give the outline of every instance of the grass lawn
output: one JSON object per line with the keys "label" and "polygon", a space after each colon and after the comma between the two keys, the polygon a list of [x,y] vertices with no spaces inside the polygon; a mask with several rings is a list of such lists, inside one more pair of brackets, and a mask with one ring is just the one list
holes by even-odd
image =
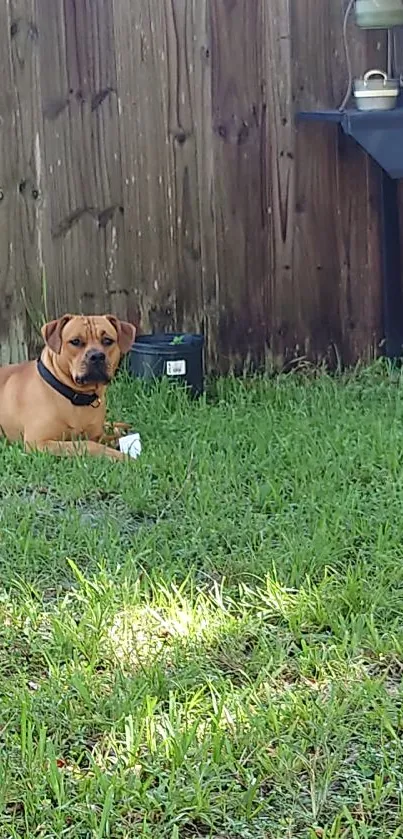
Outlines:
{"label": "grass lawn", "polygon": [[26,837],[187,839],[202,836],[217,839],[359,839],[403,837],[403,380],[379,366],[346,379],[281,377],[275,381],[218,382],[210,399],[192,404],[184,394],[162,388],[150,393],[123,379],[110,390],[111,417],[131,421],[142,437],[144,453],[136,463],[120,464],[86,459],[58,460],[3,444],[0,449],[0,839]]}

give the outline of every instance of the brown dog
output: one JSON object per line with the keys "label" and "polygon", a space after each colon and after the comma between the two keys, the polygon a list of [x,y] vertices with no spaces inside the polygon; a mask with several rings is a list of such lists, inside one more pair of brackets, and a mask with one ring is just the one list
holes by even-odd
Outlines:
{"label": "brown dog", "polygon": [[42,329],[45,345],[39,361],[21,363],[0,368],[0,432],[11,441],[22,439],[27,449],[41,449],[56,455],[82,453],[107,456],[116,459],[125,459],[125,455],[101,442],[104,436],[105,412],[105,391],[117,368],[122,354],[128,352],[134,342],[136,331],[135,327],[112,316],[80,316],[66,315],[45,325]]}

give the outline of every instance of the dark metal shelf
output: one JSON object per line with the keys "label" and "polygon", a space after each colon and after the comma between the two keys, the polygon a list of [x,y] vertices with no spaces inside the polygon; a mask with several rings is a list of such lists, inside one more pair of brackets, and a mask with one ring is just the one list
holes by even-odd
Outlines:
{"label": "dark metal shelf", "polygon": [[346,109],[342,111],[333,109],[325,109],[309,111],[303,111],[297,112],[297,119],[304,121],[321,121],[342,122],[345,118],[353,122],[376,126],[395,123],[403,120],[403,104],[388,111],[373,110],[369,111],[360,111],[354,108]]}
{"label": "dark metal shelf", "polygon": [[386,356],[400,360],[403,355],[403,302],[401,272],[399,202],[397,181],[403,177],[403,108],[401,98],[398,107],[389,111],[327,110],[306,111],[297,113],[296,118],[297,122],[326,122],[338,125],[345,134],[351,137],[374,159],[381,169],[382,175],[380,201],[381,207],[383,279],[383,320]]}
{"label": "dark metal shelf", "polygon": [[339,124],[344,133],[352,137],[381,167],[391,178],[398,179],[403,178],[403,108],[401,105],[389,111],[359,111],[355,109],[348,109],[343,111],[331,110],[320,110],[309,112],[303,111],[296,114],[297,121],[312,122],[326,122]]}

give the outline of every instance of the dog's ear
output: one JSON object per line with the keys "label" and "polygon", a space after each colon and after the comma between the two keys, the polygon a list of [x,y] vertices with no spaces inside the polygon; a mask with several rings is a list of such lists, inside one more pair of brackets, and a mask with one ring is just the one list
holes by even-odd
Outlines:
{"label": "dog's ear", "polygon": [[72,319],[73,315],[65,315],[59,319],[54,320],[44,325],[41,330],[42,336],[47,346],[56,353],[59,354],[62,346],[62,332],[66,324]]}
{"label": "dog's ear", "polygon": [[122,354],[126,354],[131,348],[135,340],[136,332],[136,327],[128,322],[122,321],[112,315],[107,315],[106,317],[116,330],[117,334],[118,345]]}

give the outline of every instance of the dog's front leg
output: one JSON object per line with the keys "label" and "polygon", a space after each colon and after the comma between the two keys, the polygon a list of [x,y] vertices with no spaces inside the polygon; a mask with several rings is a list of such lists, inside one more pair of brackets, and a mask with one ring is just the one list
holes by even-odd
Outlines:
{"label": "dog's front leg", "polygon": [[56,441],[52,440],[40,441],[33,441],[25,440],[25,451],[33,451],[37,450],[42,451],[58,456],[65,456],[88,455],[98,457],[106,457],[116,460],[129,460],[128,456],[117,450],[97,442],[84,440],[82,441]]}
{"label": "dog's front leg", "polygon": [[120,422],[109,422],[105,423],[103,433],[99,440],[105,445],[112,444],[118,445],[119,438],[127,434],[130,430],[130,425],[126,423]]}

